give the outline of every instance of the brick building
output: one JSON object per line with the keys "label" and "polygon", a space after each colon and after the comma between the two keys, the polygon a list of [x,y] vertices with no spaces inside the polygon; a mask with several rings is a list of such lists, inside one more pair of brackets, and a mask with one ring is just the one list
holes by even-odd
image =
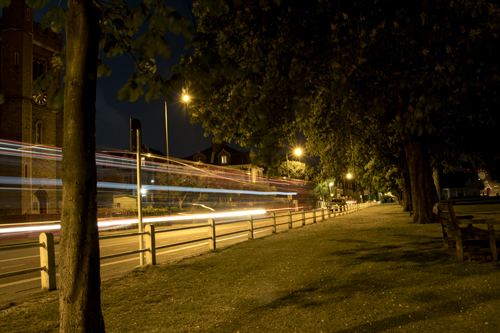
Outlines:
{"label": "brick building", "polygon": [[0,168],[0,175],[7,179],[16,180],[9,191],[0,188],[0,214],[55,214],[59,212],[61,201],[61,193],[56,184],[56,180],[61,178],[60,159],[43,157],[45,152],[56,152],[53,148],[62,147],[63,111],[48,108],[46,104],[47,97],[54,93],[60,84],[59,79],[54,81],[46,91],[32,92],[32,82],[43,73],[52,69],[51,60],[54,54],[62,51],[63,43],[62,35],[53,33],[50,29],[42,29],[40,24],[33,21],[33,9],[28,7],[24,1],[12,1],[10,6],[3,9],[3,15],[0,20],[0,91],[5,101],[0,106],[0,139],[24,143],[23,147],[17,148],[18,153],[11,156],[2,156]]}

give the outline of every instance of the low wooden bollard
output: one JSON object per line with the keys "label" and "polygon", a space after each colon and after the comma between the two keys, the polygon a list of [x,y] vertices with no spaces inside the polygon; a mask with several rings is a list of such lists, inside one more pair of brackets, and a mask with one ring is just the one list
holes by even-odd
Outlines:
{"label": "low wooden bollard", "polygon": [[39,242],[43,244],[40,248],[40,264],[44,269],[40,271],[41,273],[41,284],[42,290],[56,290],[56,270],[55,259],[54,242],[54,238],[52,233],[41,233],[39,236]]}
{"label": "low wooden bollard", "polygon": [[211,250],[215,250],[216,248],[216,237],[215,220],[213,219],[209,219],[208,222],[209,223],[208,230],[209,244],[209,249]]}

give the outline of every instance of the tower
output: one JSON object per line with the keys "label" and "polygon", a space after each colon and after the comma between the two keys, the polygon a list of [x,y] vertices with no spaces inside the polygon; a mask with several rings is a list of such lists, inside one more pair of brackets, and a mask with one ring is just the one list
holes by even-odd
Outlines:
{"label": "tower", "polygon": [[3,15],[0,19],[0,91],[4,98],[4,102],[0,107],[0,139],[15,142],[22,142],[23,146],[11,146],[18,150],[15,154],[4,156],[0,162],[0,175],[11,181],[10,190],[0,189],[0,214],[45,214],[58,213],[62,194],[57,188],[57,180],[61,179],[60,163],[57,158],[47,158],[46,153],[55,153],[57,147],[62,147],[63,111],[48,108],[46,104],[47,99],[60,85],[59,79],[54,80],[46,91],[32,92],[32,84],[35,79],[52,68],[51,61],[54,54],[62,51],[63,39],[62,35],[53,33],[50,29],[42,29],[40,24],[33,21],[33,9],[28,7],[24,1],[12,1],[11,5],[3,10]]}

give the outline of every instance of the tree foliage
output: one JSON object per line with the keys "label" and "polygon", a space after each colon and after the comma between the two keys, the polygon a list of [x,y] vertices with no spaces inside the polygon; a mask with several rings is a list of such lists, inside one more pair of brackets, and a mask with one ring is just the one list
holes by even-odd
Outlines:
{"label": "tree foliage", "polygon": [[[195,99],[191,105],[193,120],[202,122],[208,133],[212,132],[217,140],[235,140],[241,144],[261,146],[260,157],[268,160],[287,139],[292,139],[296,130],[303,130],[308,140],[308,149],[319,156],[327,175],[339,175],[354,167],[361,171],[367,163],[353,166],[359,159],[353,155],[381,155],[380,161],[407,170],[411,187],[415,222],[424,223],[432,220],[431,208],[437,198],[432,180],[431,164],[458,164],[457,157],[466,155],[470,159],[485,158],[489,153],[478,148],[478,133],[485,130],[487,139],[492,139],[491,130],[500,124],[495,108],[498,104],[499,76],[497,44],[500,21],[499,5],[482,1],[348,1],[250,1],[240,2],[199,0],[194,10],[200,17],[197,49],[194,55],[182,58],[181,70]],[[381,143],[380,136],[388,138]]]}

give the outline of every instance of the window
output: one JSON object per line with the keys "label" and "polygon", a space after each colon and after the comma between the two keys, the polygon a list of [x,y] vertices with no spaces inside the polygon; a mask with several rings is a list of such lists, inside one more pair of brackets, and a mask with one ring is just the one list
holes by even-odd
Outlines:
{"label": "window", "polygon": [[225,155],[221,156],[221,164],[227,164],[227,157],[228,156]]}
{"label": "window", "polygon": [[33,80],[34,81],[42,74],[44,73],[46,68],[45,61],[40,59],[34,58],[33,59],[33,70],[32,74]]}
{"label": "window", "polygon": [[35,138],[34,143],[37,144],[42,144],[43,142],[43,126],[41,121],[37,121],[35,125]]}
{"label": "window", "polygon": [[14,55],[14,65],[18,66],[19,64],[19,53],[15,52]]}
{"label": "window", "polygon": [[24,178],[27,179],[28,177],[28,164],[25,164],[24,167]]}

